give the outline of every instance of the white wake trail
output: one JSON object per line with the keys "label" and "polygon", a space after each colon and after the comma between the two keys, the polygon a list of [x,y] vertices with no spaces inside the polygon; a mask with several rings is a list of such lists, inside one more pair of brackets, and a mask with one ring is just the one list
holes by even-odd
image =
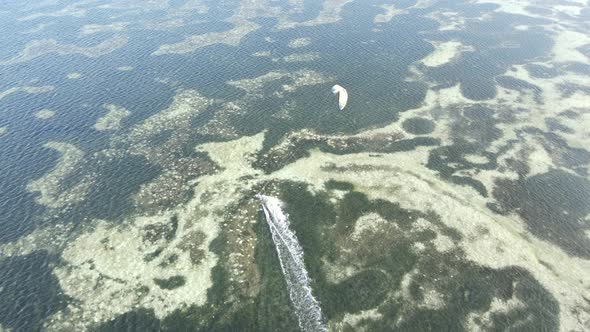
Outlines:
{"label": "white wake trail", "polygon": [[327,331],[322,316],[321,309],[317,300],[313,297],[310,285],[311,281],[306,270],[303,259],[303,251],[293,231],[289,230],[289,224],[288,217],[282,210],[282,202],[276,198],[263,195],[257,195],[262,203],[264,213],[271,232],[272,237],[278,255],[281,268],[286,281],[291,301],[295,309],[300,328],[305,332],[318,331]]}

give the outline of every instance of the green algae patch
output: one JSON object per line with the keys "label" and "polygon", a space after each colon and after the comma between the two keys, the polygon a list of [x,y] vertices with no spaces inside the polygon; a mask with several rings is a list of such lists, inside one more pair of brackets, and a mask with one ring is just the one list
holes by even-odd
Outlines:
{"label": "green algae patch", "polygon": [[160,320],[155,317],[153,310],[140,308],[139,309],[122,314],[109,321],[102,324],[94,329],[97,332],[115,332],[123,330],[127,330],[129,326],[133,326],[133,328],[139,331],[150,332],[157,332],[162,330]]}
{"label": "green algae patch", "polygon": [[175,276],[165,279],[157,279],[159,278],[154,279],[154,283],[159,287],[162,289],[167,289],[169,290],[178,288],[186,284],[186,278],[182,276]]}
{"label": "green algae patch", "polygon": [[[559,307],[554,297],[526,271],[520,268],[495,269],[481,266],[465,260],[463,251],[456,243],[463,238],[458,232],[442,224],[438,215],[433,211],[424,212],[404,209],[395,203],[377,199],[371,199],[347,186],[339,185],[337,190],[348,189],[342,197],[336,200],[328,192],[316,191],[312,194],[308,185],[294,182],[278,183],[279,195],[285,202],[290,221],[304,250],[306,266],[313,281],[312,287],[332,328],[349,329],[416,331],[426,328],[465,331],[475,328],[513,328],[520,325],[533,329],[543,326],[556,331],[559,321]],[[541,321],[528,321],[527,316],[538,317]]]}
{"label": "green algae patch", "polygon": [[435,124],[431,120],[423,118],[412,118],[405,120],[402,124],[404,130],[412,134],[418,135],[422,135],[429,134],[433,132],[435,128]]}
{"label": "green algae patch", "polygon": [[572,255],[586,258],[590,258],[590,241],[584,232],[590,228],[587,223],[581,222],[590,212],[590,182],[585,178],[559,170],[553,170],[545,173],[512,181],[497,181],[497,186],[493,193],[497,199],[503,212],[515,211],[522,217],[531,233],[538,237],[556,244]]}
{"label": "green algae patch", "polygon": [[36,251],[30,254],[14,257],[0,257],[0,290],[3,299],[0,303],[0,326],[5,328],[9,331],[38,331],[43,330],[44,321],[54,313],[66,307],[67,303],[67,298],[60,289],[58,281],[51,272],[52,266],[57,260],[45,251]]}
{"label": "green algae patch", "polygon": [[351,191],[355,188],[352,184],[345,182],[339,181],[329,180],[324,185],[327,190],[336,190],[347,191]]}
{"label": "green algae patch", "polygon": [[[302,184],[285,182],[280,185],[280,197],[288,203],[286,209],[289,214],[291,223],[306,254],[305,259],[306,266],[313,281],[312,287],[317,294],[320,304],[328,319],[346,312],[353,312],[373,308],[382,302],[386,294],[391,291],[391,284],[390,275],[376,269],[384,269],[383,261],[372,259],[373,263],[369,263],[364,266],[374,268],[353,275],[336,283],[330,282],[324,271],[323,256],[329,261],[337,260],[342,254],[340,248],[354,230],[355,223],[363,213],[370,211],[372,207],[371,203],[365,195],[357,192],[349,192],[335,205],[331,203],[326,193],[317,193],[313,195],[307,190],[307,186]],[[402,257],[388,255],[394,250],[381,251],[381,257]],[[358,264],[356,260],[351,262],[354,265]],[[362,250],[359,246],[354,250]],[[398,278],[404,273],[400,271]]]}
{"label": "green algae patch", "polygon": [[[390,329],[396,331],[447,330],[460,331],[468,331],[476,329],[504,330],[514,328],[532,331],[536,330],[557,331],[559,322],[559,306],[553,297],[526,271],[518,268],[495,269],[483,268],[473,264],[457,261],[448,256],[437,261],[427,260],[420,266],[419,273],[413,274],[409,284],[407,296],[393,300],[391,304],[380,309],[384,319],[377,321],[366,321],[362,327],[372,330]],[[443,294],[444,306],[430,300],[430,306],[426,300],[434,294]]]}
{"label": "green algae patch", "polygon": [[325,304],[332,308],[332,312],[342,313],[347,312],[357,312],[374,308],[381,304],[385,299],[390,287],[387,274],[378,270],[364,270],[337,284],[332,286],[329,292],[332,296],[329,298],[330,302]]}
{"label": "green algae patch", "polygon": [[201,231],[195,231],[184,236],[180,243],[179,242],[178,248],[184,251],[188,251],[193,264],[197,265],[205,258],[206,254],[206,250],[202,248],[202,244],[203,245],[207,237],[205,233]]}

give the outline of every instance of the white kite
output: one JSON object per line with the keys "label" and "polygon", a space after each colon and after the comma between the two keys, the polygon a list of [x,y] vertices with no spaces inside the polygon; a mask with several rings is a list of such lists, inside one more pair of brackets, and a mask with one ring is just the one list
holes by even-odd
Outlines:
{"label": "white kite", "polygon": [[332,93],[337,94],[338,94],[339,99],[338,97],[339,109],[343,110],[347,103],[348,98],[348,94],[345,88],[337,84],[332,87]]}

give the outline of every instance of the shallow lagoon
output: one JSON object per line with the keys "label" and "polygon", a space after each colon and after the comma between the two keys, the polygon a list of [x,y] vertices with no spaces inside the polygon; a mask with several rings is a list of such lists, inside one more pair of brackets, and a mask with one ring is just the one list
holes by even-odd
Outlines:
{"label": "shallow lagoon", "polygon": [[[0,4],[0,66],[3,78],[0,82],[0,227],[0,331],[240,330],[247,331],[300,330],[272,238],[255,194],[261,193],[281,199],[302,249],[313,292],[330,331],[518,330],[579,331],[590,329],[590,150],[590,78],[590,12],[585,1],[355,1],[351,0],[213,1],[47,1],[26,5],[14,0]],[[349,91],[348,105],[342,112],[329,88],[338,83]]]}

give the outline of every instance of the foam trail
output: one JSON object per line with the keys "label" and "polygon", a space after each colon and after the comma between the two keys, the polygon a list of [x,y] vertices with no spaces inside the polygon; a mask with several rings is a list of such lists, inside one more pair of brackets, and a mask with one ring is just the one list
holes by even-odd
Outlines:
{"label": "foam trail", "polygon": [[257,195],[262,203],[264,213],[271,232],[273,241],[278,255],[282,271],[286,281],[290,297],[298,318],[300,328],[304,331],[328,331],[323,320],[320,305],[313,296],[310,284],[311,281],[306,270],[303,259],[303,251],[293,231],[289,229],[288,217],[281,208],[282,202],[276,198],[263,195]]}

